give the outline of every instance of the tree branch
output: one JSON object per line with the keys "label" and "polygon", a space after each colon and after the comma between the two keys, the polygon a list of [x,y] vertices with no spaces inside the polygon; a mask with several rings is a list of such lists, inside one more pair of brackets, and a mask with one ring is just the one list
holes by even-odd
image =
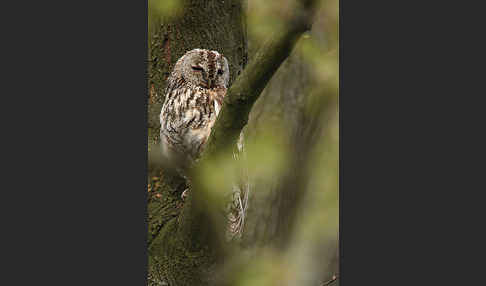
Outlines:
{"label": "tree branch", "polygon": [[259,49],[254,57],[228,91],[225,97],[223,107],[214,126],[202,157],[210,157],[219,152],[226,149],[230,146],[234,146],[242,129],[248,121],[248,117],[252,107],[267,84],[277,70],[283,62],[290,54],[300,36],[311,28],[311,23],[317,1],[304,0],[299,2],[302,6],[290,20],[285,31],[269,40]]}
{"label": "tree branch", "polygon": [[187,235],[185,239],[192,240],[197,239],[200,246],[210,243],[209,235],[213,239],[216,234],[210,234],[207,229],[200,226],[205,225],[214,229],[214,219],[211,208],[207,203],[214,200],[210,191],[205,189],[199,170],[210,158],[214,158],[236,147],[236,143],[243,128],[247,123],[250,111],[263,90],[279,67],[290,54],[301,35],[311,29],[311,23],[318,1],[314,0],[302,0],[297,2],[300,7],[289,21],[286,28],[282,33],[275,35],[262,46],[247,66],[229,89],[225,97],[222,109],[214,126],[207,144],[200,160],[193,170],[191,191],[192,199],[191,203],[185,204],[183,210],[184,218],[181,222],[181,229]]}

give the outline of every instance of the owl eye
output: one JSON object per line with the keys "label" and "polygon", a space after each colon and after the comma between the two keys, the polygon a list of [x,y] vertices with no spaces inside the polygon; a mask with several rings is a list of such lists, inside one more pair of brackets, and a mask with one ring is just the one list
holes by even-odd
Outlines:
{"label": "owl eye", "polygon": [[223,75],[223,70],[221,69],[219,69],[217,73],[220,75]]}
{"label": "owl eye", "polygon": [[199,66],[192,66],[192,69],[196,71],[203,71],[203,68]]}

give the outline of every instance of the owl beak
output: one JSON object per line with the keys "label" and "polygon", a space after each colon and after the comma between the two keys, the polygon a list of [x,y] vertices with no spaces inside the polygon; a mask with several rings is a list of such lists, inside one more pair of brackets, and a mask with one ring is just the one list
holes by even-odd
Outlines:
{"label": "owl beak", "polygon": [[207,82],[208,88],[211,88],[212,87],[212,83],[213,83],[211,79],[208,79]]}

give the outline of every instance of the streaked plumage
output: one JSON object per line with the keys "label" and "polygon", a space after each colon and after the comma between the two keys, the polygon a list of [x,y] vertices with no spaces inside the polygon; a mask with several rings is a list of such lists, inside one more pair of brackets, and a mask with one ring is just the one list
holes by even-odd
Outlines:
{"label": "streaked plumage", "polygon": [[[165,99],[160,116],[161,129],[160,133],[162,152],[165,157],[170,160],[180,162],[184,165],[196,161],[204,148],[212,128],[221,109],[229,81],[229,68],[227,59],[220,52],[201,49],[195,49],[188,52],[177,61],[171,74],[168,79],[165,94]],[[247,184],[237,182],[231,193],[230,202],[227,207],[228,225],[228,238],[233,238],[239,236],[243,227],[245,214],[247,207],[249,188]],[[243,151],[242,140],[241,136],[238,150]],[[235,154],[235,159],[239,159],[239,154]]]}

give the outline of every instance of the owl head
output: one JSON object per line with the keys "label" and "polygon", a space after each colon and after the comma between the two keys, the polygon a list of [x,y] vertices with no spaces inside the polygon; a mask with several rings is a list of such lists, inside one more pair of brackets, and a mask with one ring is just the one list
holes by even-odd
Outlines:
{"label": "owl head", "polygon": [[178,72],[184,79],[187,83],[191,83],[193,85],[205,88],[219,88],[228,86],[229,78],[229,68],[227,59],[223,55],[216,51],[212,51],[204,49],[194,49],[189,51],[178,60],[174,68],[174,71]]}

